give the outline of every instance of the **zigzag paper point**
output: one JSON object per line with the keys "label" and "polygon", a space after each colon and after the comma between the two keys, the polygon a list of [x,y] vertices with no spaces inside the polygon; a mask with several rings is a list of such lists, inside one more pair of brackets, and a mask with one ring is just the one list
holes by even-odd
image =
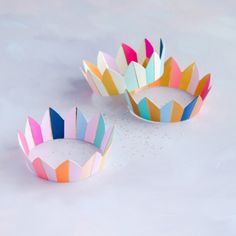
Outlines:
{"label": "zigzag paper point", "polygon": [[[98,52],[97,61],[97,65],[85,60],[83,61],[83,65],[84,69],[83,74],[92,90],[97,94],[103,96],[114,96],[119,95],[124,93],[126,89],[129,91],[137,89],[149,84],[158,79],[162,75],[164,63],[164,53],[165,49],[164,45],[161,41],[159,50],[155,50],[151,43],[145,38],[138,52],[128,45],[123,42],[119,49],[116,58],[114,58],[108,54],[100,51]],[[132,78],[127,78],[127,71],[129,71],[131,66],[137,68],[137,64],[143,67],[144,72],[140,70],[138,71],[137,78],[139,81],[136,80],[136,77]]]}

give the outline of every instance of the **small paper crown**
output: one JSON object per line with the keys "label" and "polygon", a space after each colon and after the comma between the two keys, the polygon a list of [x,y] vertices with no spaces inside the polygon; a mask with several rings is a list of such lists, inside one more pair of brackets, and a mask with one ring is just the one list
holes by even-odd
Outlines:
{"label": "small paper crown", "polygon": [[146,39],[145,39],[139,51],[137,52],[129,46],[123,43],[119,49],[116,59],[109,55],[105,53],[101,52],[98,53],[97,62],[97,66],[88,61],[83,61],[83,65],[84,69],[83,73],[89,85],[94,92],[99,95],[106,96],[112,96],[122,94],[124,93],[126,89],[129,91],[139,88],[151,83],[157,79],[162,75],[163,69],[165,49],[164,45],[161,39],[160,40],[159,50],[155,50],[151,43]]}
{"label": "small paper crown", "polygon": [[[128,104],[129,110],[137,116],[149,121],[158,122],[172,122],[183,121],[188,119],[192,117],[198,113],[211,87],[210,83],[211,79],[211,75],[209,74],[205,75],[200,81],[199,76],[197,68],[195,64],[188,66],[182,73],[176,61],[172,58],[170,58],[165,62],[164,69],[164,73],[160,79],[140,89],[130,92],[126,91],[126,97]],[[142,98],[138,103],[134,98],[136,94],[148,88],[158,87],[161,86],[173,88],[182,90],[194,96],[193,100],[189,104],[184,107],[174,100],[167,103],[163,106],[159,107],[152,101],[146,97]]]}
{"label": "small paper crown", "polygon": [[[101,114],[94,116],[88,123],[87,121],[82,113],[75,107],[67,114],[65,120],[55,111],[51,108],[46,112],[40,126],[32,117],[28,117],[24,134],[20,131],[18,131],[18,140],[21,148],[26,156],[25,160],[30,170],[39,177],[48,180],[56,182],[70,182],[86,178],[92,175],[98,171],[103,167],[106,157],[112,142],[114,127],[112,127],[105,131],[105,125],[104,120]],[[35,147],[50,140],[54,140],[57,139],[70,139],[81,140],[94,145],[100,150],[96,152],[90,157],[83,166],[72,160],[66,159],[59,164],[56,168],[47,163],[47,156],[41,157],[36,156],[31,158],[29,158],[31,150]]]}

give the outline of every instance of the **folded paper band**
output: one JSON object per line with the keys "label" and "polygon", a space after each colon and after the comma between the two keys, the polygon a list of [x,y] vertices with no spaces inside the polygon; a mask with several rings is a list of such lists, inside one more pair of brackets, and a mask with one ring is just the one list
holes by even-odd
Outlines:
{"label": "folded paper band", "polygon": [[[70,182],[86,178],[92,175],[98,171],[103,167],[106,157],[111,145],[114,130],[114,126],[105,131],[105,125],[104,120],[101,114],[94,116],[88,123],[87,121],[82,113],[75,107],[66,115],[66,119],[64,121],[57,112],[50,108],[44,115],[41,125],[36,122],[35,120],[30,117],[28,118],[26,123],[25,134],[18,130],[18,141],[26,157],[25,159],[30,170],[39,177],[48,180],[58,182]],[[72,160],[66,159],[55,168],[45,161],[48,157],[44,156],[43,158],[36,156],[30,159],[30,153],[36,146],[51,140],[55,140],[56,139],[71,139],[84,141],[97,147],[100,151],[95,152],[91,157],[83,166]]]}
{"label": "folded paper band", "polygon": [[[189,119],[198,113],[201,107],[203,102],[207,95],[211,87],[210,83],[211,79],[211,75],[209,74],[205,75],[200,81],[196,64],[192,64],[188,67],[182,72],[176,62],[173,58],[169,58],[165,63],[164,68],[164,72],[160,79],[142,88],[132,92],[126,91],[126,99],[128,103],[129,110],[137,116],[149,121],[158,122],[172,122],[183,121]],[[148,88],[158,87],[163,86],[182,90],[194,96],[193,100],[186,106],[182,107],[178,102],[174,100],[167,103],[163,106],[159,107],[152,101],[146,97],[143,98],[138,102],[135,101],[135,95],[140,92]]]}
{"label": "folded paper band", "polygon": [[127,45],[123,43],[120,48],[116,57],[116,59],[109,55],[105,53],[101,52],[98,53],[97,62],[97,66],[88,61],[83,61],[83,65],[84,69],[83,73],[89,85],[94,92],[99,95],[106,96],[112,96],[122,94],[126,91],[125,90],[131,91],[144,86],[160,78],[163,72],[164,56],[165,52],[165,48],[163,43],[160,38],[160,44],[158,50],[155,50],[151,43],[146,39],[145,39],[139,51],[137,52]]}

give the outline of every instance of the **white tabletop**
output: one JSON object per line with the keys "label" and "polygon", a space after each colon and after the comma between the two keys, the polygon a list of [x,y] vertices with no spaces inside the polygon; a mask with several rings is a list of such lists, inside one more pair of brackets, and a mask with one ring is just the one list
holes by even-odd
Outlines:
{"label": "white tabletop", "polygon": [[[204,0],[186,1],[139,1],[76,1],[50,0],[36,1],[2,1],[0,3],[0,106],[1,137],[0,152],[0,235],[9,236],[65,235],[76,236],[120,236],[139,235],[178,236],[232,236],[236,234],[236,132],[235,86],[236,24],[235,11],[236,5],[234,1],[208,1]],[[99,49],[115,55],[121,42],[125,42],[137,48],[145,36],[155,43],[162,37],[166,46],[166,58],[173,56],[183,69],[195,61],[202,76],[209,72],[213,75],[213,87],[199,115],[189,121],[172,124],[150,124],[134,118],[127,110],[122,97],[110,98],[103,98],[93,95],[80,70],[82,59],[88,59],[95,62]],[[70,184],[56,184],[44,181],[33,176],[25,166],[22,153],[17,144],[16,129],[23,129],[28,114],[40,121],[46,109],[50,106],[58,110],[63,115],[76,104],[89,118],[98,111],[103,113],[107,123],[116,125],[115,140],[104,171],[86,181]]]}

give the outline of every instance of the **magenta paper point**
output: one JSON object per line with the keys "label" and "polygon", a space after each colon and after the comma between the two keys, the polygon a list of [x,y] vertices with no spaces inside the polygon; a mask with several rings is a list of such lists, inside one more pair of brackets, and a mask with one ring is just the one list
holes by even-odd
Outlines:
{"label": "magenta paper point", "polygon": [[151,58],[152,55],[154,51],[152,44],[146,39],[145,40],[145,44],[146,52],[146,56],[147,58]]}
{"label": "magenta paper point", "polygon": [[209,74],[209,77],[200,95],[203,100],[205,99],[207,95],[210,90],[209,86],[210,88],[210,84],[211,78]]}
{"label": "magenta paper point", "polygon": [[189,86],[187,91],[191,94],[195,94],[194,93],[199,82],[199,75],[197,67],[195,66],[193,70],[192,75]]}
{"label": "magenta paper point", "polygon": [[123,43],[122,46],[122,47],[124,51],[124,52],[127,62],[128,66],[132,61],[136,62],[138,61],[136,52],[130,47],[127,45]]}
{"label": "magenta paper point", "polygon": [[116,63],[115,59],[108,54],[104,53],[102,53],[108,66],[109,66],[109,68],[113,69],[115,71],[119,71],[119,69]]}

